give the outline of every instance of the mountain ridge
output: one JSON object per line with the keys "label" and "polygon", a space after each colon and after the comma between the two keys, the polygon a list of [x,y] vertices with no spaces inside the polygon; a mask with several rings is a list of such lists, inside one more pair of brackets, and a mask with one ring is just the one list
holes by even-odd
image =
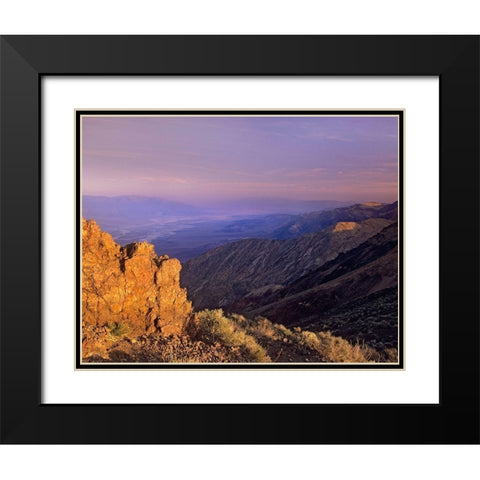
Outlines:
{"label": "mountain ridge", "polygon": [[198,308],[209,308],[229,305],[249,294],[253,290],[268,286],[280,286],[290,283],[336,257],[339,253],[352,249],[390,224],[390,219],[368,219],[358,223],[350,223],[351,228],[335,230],[336,226],[331,226],[319,232],[307,234],[297,238],[276,240],[266,239],[247,239],[221,246],[185,263],[181,277],[181,285],[187,289],[194,306]]}
{"label": "mountain ridge", "polygon": [[357,222],[372,218],[381,218],[396,221],[398,216],[398,202],[394,202],[390,204],[380,204],[376,202],[368,202],[364,204],[356,204],[346,207],[337,208],[324,211],[315,212],[311,212],[299,215],[294,219],[273,232],[271,238],[277,238],[281,239],[294,238],[304,234],[315,232],[323,229],[338,222]]}
{"label": "mountain ridge", "polygon": [[398,229],[396,222],[388,226],[356,247],[340,254],[334,259],[285,286],[259,292],[254,292],[230,306],[231,310],[240,312],[249,317],[261,315],[271,318],[287,326],[299,326],[311,329],[328,328],[332,333],[354,341],[380,342],[389,347],[396,347],[398,331]]}

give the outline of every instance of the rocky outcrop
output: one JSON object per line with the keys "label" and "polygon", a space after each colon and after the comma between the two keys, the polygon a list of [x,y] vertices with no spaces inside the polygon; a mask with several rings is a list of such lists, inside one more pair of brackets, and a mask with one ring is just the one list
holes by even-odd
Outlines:
{"label": "rocky outcrop", "polygon": [[125,334],[132,338],[145,334],[160,333],[165,336],[181,334],[192,311],[191,303],[187,299],[186,290],[180,288],[179,279],[181,267],[180,262],[167,256],[156,256],[153,245],[146,243],[133,243],[122,247],[113,241],[111,235],[102,231],[95,221],[82,219],[82,353],[84,357],[93,352],[101,355],[106,343],[105,335],[118,336]]}

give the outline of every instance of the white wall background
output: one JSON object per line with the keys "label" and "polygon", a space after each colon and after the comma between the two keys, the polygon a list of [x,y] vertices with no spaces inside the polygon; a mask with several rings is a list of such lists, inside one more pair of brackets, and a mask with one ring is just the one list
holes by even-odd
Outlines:
{"label": "white wall background", "polygon": [[135,0],[86,0],[69,4],[63,0],[16,0],[1,0],[1,33],[58,34],[448,34],[478,34],[480,29],[475,0],[422,0],[405,0],[393,3],[382,0],[338,0],[334,1],[304,0],[200,0]]}
{"label": "white wall background", "polygon": [[[135,2],[123,0],[68,2],[62,0],[24,1],[0,0],[0,34],[65,33],[124,34],[128,33],[281,34],[480,34],[477,1],[459,0],[454,3],[444,0],[430,1],[406,0],[388,3],[383,0],[339,0],[335,1],[299,0],[294,2],[283,0],[266,1],[248,0],[226,2],[222,0],[139,0]],[[3,478],[12,479],[30,478],[39,479],[100,479],[165,478],[174,479],[193,478],[213,480],[225,478],[226,471],[232,479],[259,478],[291,479],[296,478],[384,479],[386,475],[392,480],[424,478],[473,480],[478,478],[480,447],[460,446],[301,446],[291,447],[253,446],[233,447],[88,446],[0,446],[0,468]]]}

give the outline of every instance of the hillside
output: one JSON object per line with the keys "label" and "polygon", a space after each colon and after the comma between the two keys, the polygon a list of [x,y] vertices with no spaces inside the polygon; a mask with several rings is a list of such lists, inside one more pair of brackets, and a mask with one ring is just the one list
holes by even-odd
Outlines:
{"label": "hillside", "polygon": [[252,293],[228,307],[233,311],[237,311],[249,316],[264,315],[288,326],[300,326],[313,329],[327,329],[348,339],[366,341],[372,344],[379,343],[391,346],[396,345],[398,320],[398,267],[397,224],[392,224],[353,249],[340,254],[334,259],[283,287],[266,290],[258,294]]}
{"label": "hillside", "polygon": [[369,219],[362,222],[340,222],[321,231],[292,239],[284,240],[250,239],[231,243],[212,250],[185,263],[181,277],[181,283],[187,290],[195,308],[212,308],[229,306],[246,297],[262,295],[266,291],[280,289],[337,257],[341,253],[356,247],[389,225],[392,221],[384,219]]}
{"label": "hillside", "polygon": [[109,362],[122,363],[241,363],[283,364],[296,363],[394,363],[398,361],[396,348],[380,350],[359,343],[353,344],[328,332],[313,332],[296,328],[292,330],[261,317],[250,320],[238,314],[227,314],[218,310],[205,310],[194,314],[181,335],[162,335],[158,332],[134,338],[124,335],[112,340],[104,355],[92,355],[85,359],[86,363],[92,362],[99,363]]}
{"label": "hillside", "polygon": [[356,204],[351,206],[322,211],[307,213],[298,216],[280,227],[272,233],[270,238],[286,239],[293,238],[309,233],[315,232],[340,222],[360,222],[372,218],[381,218],[393,221],[397,221],[398,215],[398,201],[391,204],[382,204],[374,202],[368,202],[364,204]]}

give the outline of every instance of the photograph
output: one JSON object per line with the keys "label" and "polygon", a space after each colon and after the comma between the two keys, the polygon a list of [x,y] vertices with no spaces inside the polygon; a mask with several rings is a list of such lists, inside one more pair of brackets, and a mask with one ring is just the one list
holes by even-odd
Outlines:
{"label": "photograph", "polygon": [[403,368],[403,204],[403,110],[171,111],[76,110],[77,306],[76,327],[76,368],[183,368]]}

